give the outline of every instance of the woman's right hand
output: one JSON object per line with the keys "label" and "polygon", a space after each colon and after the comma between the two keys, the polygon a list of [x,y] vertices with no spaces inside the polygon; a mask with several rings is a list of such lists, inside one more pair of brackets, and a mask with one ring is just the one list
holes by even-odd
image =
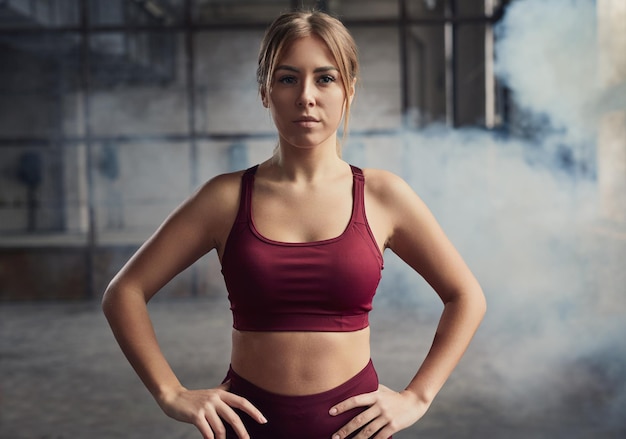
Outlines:
{"label": "woman's right hand", "polygon": [[249,415],[262,425],[267,422],[263,414],[246,399],[242,397],[229,392],[229,381],[216,388],[204,390],[189,390],[183,387],[162,397],[158,401],[160,406],[165,413],[176,420],[192,424],[200,431],[204,439],[226,439],[226,429],[224,422],[229,424],[240,439],[249,439],[249,435],[246,430],[242,421],[233,408],[241,410]]}

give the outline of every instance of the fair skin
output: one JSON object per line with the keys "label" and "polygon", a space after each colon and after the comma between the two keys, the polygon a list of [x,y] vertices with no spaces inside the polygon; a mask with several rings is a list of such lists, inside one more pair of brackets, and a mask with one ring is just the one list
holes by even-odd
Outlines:
{"label": "fair skin", "polygon": [[[323,41],[316,37],[305,37],[294,42],[280,61],[269,90],[262,90],[262,101],[272,114],[279,136],[279,147],[273,157],[260,165],[256,175],[252,204],[255,225],[261,234],[273,240],[285,242],[312,242],[340,236],[348,223],[352,204],[352,175],[349,167],[336,153],[337,131],[341,121],[345,100],[352,99],[354,88],[346,96],[335,61]],[[216,176],[175,211],[111,282],[103,301],[103,306],[117,340],[133,366],[166,414],[178,420],[194,424],[205,439],[224,438],[224,422],[231,424],[241,439],[249,437],[233,408],[241,409],[259,422],[264,422],[263,416],[249,401],[228,392],[228,383],[213,389],[189,390],[179,382],[160,350],[145,306],[153,295],[177,274],[204,254],[214,249],[221,260],[227,238],[238,208],[241,172]],[[431,349],[415,376],[404,390],[397,392],[381,385],[376,392],[355,396],[328,409],[331,415],[357,407],[367,408],[332,437],[342,439],[369,423],[355,438],[383,439],[419,421],[465,351],[485,311],[484,296],[476,280],[422,201],[403,180],[385,171],[366,169],[365,201],[367,218],[381,252],[389,248],[426,279],[442,299],[444,309]],[[233,330],[231,365],[238,374],[255,384],[272,392],[289,395],[306,395],[329,390],[348,380],[365,367],[370,357],[370,334],[368,328],[353,332],[249,332]]]}

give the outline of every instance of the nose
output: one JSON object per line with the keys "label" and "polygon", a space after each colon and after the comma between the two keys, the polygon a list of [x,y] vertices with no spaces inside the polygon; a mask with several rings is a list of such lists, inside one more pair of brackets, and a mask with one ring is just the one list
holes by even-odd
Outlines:
{"label": "nose", "polygon": [[308,81],[303,81],[299,94],[297,98],[297,105],[300,107],[311,107],[315,105],[315,100],[314,89],[313,85],[309,84]]}

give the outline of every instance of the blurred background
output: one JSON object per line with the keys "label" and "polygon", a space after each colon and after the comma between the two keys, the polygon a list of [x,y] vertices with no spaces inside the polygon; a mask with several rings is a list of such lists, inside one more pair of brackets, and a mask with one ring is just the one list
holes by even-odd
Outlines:
{"label": "blurred background", "polygon": [[[362,72],[343,156],[357,166],[386,168],[404,177],[431,208],[484,287],[490,309],[472,347],[425,419],[397,437],[626,438],[626,29],[626,0],[0,0],[0,438],[200,437],[191,429],[164,418],[121,357],[97,306],[109,279],[178,204],[211,176],[256,164],[270,155],[277,140],[269,113],[262,107],[255,81],[256,55],[265,28],[278,13],[295,8],[321,8],[341,18],[359,45]],[[189,382],[207,386],[207,368],[220,381],[228,366],[228,307],[217,255],[211,252],[175,279],[151,303],[166,352]],[[441,306],[431,288],[388,252],[373,318],[374,355],[383,382],[402,388],[414,373],[431,340]]]}

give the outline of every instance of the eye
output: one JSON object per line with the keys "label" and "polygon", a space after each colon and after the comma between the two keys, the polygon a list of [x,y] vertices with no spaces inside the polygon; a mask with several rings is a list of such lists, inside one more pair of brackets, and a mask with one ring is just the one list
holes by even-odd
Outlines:
{"label": "eye", "polygon": [[331,75],[325,75],[321,77],[317,80],[322,84],[329,84],[337,80],[336,79],[336,78]]}
{"label": "eye", "polygon": [[278,78],[278,82],[282,84],[289,85],[295,84],[296,82],[296,78],[293,76],[289,75],[285,75]]}

